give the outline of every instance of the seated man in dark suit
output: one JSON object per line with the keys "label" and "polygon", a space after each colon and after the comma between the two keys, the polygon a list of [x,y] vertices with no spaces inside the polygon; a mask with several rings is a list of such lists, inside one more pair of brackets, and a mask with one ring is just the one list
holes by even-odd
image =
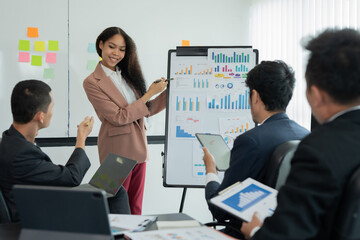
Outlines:
{"label": "seated man in dark suit", "polygon": [[[40,129],[48,127],[52,117],[54,101],[51,89],[46,83],[36,80],[27,80],[20,82],[14,87],[11,98],[11,106],[13,117],[13,122],[10,128],[3,133],[0,145],[0,186],[9,210],[12,221],[16,222],[20,220],[17,212],[12,193],[12,187],[16,184],[46,185],[51,186],[66,186],[71,187],[79,185],[90,166],[89,160],[85,152],[85,141],[87,137],[92,130],[94,122],[93,118],[86,117],[78,126],[75,149],[65,166],[55,165],[45,153],[40,148],[35,145],[35,139]],[[128,201],[126,203],[128,208]],[[125,197],[127,201],[127,195]]]}
{"label": "seated man in dark suit", "polygon": [[307,85],[306,96],[316,120],[321,124],[308,136],[301,141],[292,159],[290,172],[285,184],[278,193],[278,205],[272,217],[266,218],[261,228],[254,234],[255,230],[261,225],[261,221],[255,215],[250,223],[243,224],[242,231],[246,236],[253,235],[252,239],[277,240],[281,239],[296,240],[306,239],[327,240],[332,239],[332,231],[337,211],[345,185],[349,177],[360,164],[360,67],[360,33],[354,30],[344,29],[342,30],[327,30],[309,42],[306,47],[310,54],[305,75]]}
{"label": "seated man in dark suit", "polygon": [[[206,167],[207,177],[207,182],[205,192],[207,200],[215,196],[222,190],[239,181],[242,181],[249,177],[261,181],[264,174],[264,166],[271,157],[274,150],[278,145],[291,140],[300,140],[310,132],[295,122],[289,119],[285,111],[288,104],[292,96],[295,81],[294,74],[291,68],[281,61],[263,61],[249,72],[246,81],[246,83],[250,90],[249,101],[253,120],[260,125],[244,133],[236,138],[231,153],[230,166],[225,172],[224,178],[221,185],[219,181],[214,160],[206,148],[203,148],[204,152],[203,159]],[[231,216],[220,209],[212,206],[208,206],[214,217],[220,221],[231,219]],[[225,232],[230,235],[242,238],[236,233],[227,228]],[[241,222],[232,218],[232,223],[241,225]]]}

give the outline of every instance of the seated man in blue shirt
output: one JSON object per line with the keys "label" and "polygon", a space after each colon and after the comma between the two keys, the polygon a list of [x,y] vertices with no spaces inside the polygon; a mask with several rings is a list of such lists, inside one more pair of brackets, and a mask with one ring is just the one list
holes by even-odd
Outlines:
{"label": "seated man in blue shirt", "polygon": [[[289,119],[285,111],[288,104],[292,96],[295,82],[294,74],[291,68],[281,61],[263,61],[249,72],[246,81],[246,83],[250,90],[249,99],[252,117],[254,122],[260,125],[244,133],[236,138],[234,145],[231,151],[230,166],[225,172],[223,181],[220,184],[214,160],[206,148],[203,148],[204,152],[203,159],[206,167],[207,181],[205,191],[207,201],[215,196],[222,190],[239,181],[244,181],[248,176],[261,182],[265,171],[264,167],[271,156],[275,148],[282,143],[292,140],[300,140],[310,132],[295,122]],[[241,221],[235,219],[219,208],[210,205],[209,208],[212,213],[213,217],[220,221],[224,221],[230,219],[232,223],[240,227]],[[238,233],[227,228],[224,233],[237,237],[242,238]]]}

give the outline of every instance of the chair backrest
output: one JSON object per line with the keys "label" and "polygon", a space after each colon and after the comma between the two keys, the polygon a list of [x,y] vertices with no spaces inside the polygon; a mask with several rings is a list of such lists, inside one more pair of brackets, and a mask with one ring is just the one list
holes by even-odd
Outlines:
{"label": "chair backrest", "polygon": [[295,151],[297,147],[301,140],[292,140],[287,142],[283,143],[276,147],[274,151],[270,160],[265,167],[264,174],[263,183],[273,188],[278,189],[283,185],[288,175],[290,168],[290,162]]}
{"label": "chair backrest", "polygon": [[0,188],[0,223],[7,223],[11,222],[11,220],[7,205],[3,196],[2,191]]}
{"label": "chair backrest", "polygon": [[337,212],[336,221],[333,227],[334,231],[335,232],[331,235],[335,238],[332,239],[343,240],[351,240],[360,239],[360,168],[359,166],[351,176],[347,183],[340,205]]}

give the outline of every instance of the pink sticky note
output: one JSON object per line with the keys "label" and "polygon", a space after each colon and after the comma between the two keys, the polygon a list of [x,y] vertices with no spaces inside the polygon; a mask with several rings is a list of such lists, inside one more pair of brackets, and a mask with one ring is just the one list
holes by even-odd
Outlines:
{"label": "pink sticky note", "polygon": [[28,52],[19,52],[19,62],[30,62],[30,53]]}
{"label": "pink sticky note", "polygon": [[56,53],[46,53],[46,62],[49,63],[56,63]]}

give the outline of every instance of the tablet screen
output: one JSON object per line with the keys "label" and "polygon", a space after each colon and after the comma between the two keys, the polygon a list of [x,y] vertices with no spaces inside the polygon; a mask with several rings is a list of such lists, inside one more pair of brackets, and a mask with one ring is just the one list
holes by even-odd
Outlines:
{"label": "tablet screen", "polygon": [[230,155],[230,150],[226,143],[221,135],[215,134],[209,134],[195,133],[196,136],[203,147],[206,147],[213,156],[216,164],[217,169],[220,171],[224,171],[229,167]]}

